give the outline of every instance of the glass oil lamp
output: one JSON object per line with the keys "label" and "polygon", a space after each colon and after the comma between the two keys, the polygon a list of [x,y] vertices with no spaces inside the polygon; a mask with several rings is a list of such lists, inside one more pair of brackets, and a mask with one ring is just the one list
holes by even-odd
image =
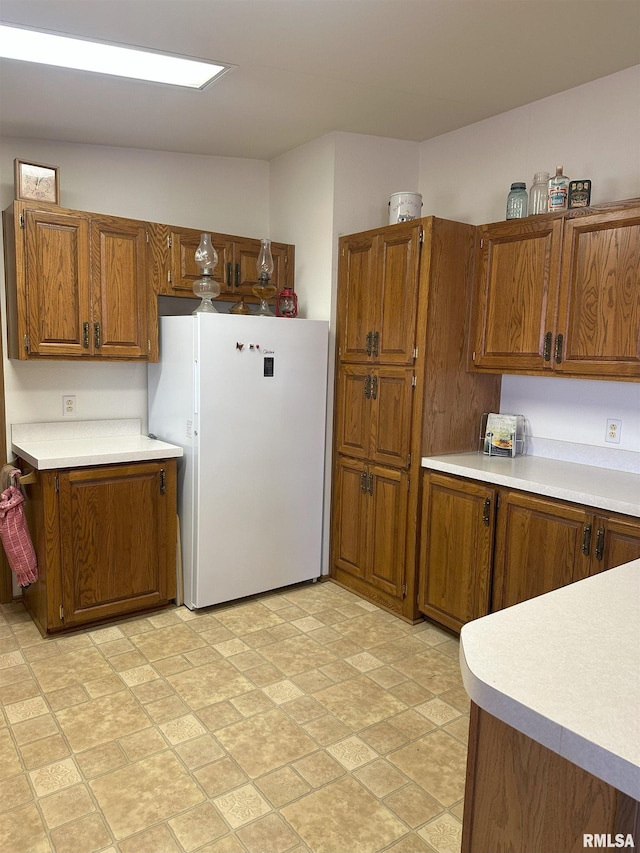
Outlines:
{"label": "glass oil lamp", "polygon": [[268,300],[274,296],[277,290],[277,286],[270,281],[274,268],[274,264],[271,249],[271,241],[267,239],[262,239],[259,253],[257,261],[257,274],[258,278],[256,284],[252,287],[252,291],[260,300],[260,304],[255,316],[271,317],[275,316],[269,307]]}
{"label": "glass oil lamp", "polygon": [[201,277],[195,281],[192,288],[195,295],[199,296],[201,300],[200,305],[191,313],[218,313],[212,302],[220,293],[220,284],[212,278],[218,261],[217,253],[211,242],[211,237],[210,233],[203,233],[201,237],[200,243],[195,253],[195,261],[200,270]]}

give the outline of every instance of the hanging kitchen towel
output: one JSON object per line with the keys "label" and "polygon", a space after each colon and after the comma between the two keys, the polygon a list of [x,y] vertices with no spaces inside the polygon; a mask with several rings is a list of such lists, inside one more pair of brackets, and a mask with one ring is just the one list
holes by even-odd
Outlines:
{"label": "hanging kitchen towel", "polygon": [[[31,540],[23,506],[25,499],[17,485],[9,485],[0,495],[0,538],[11,569],[16,575],[18,583],[21,588],[27,587],[38,579],[36,554]],[[14,484],[19,482],[20,473],[19,469],[12,469],[10,479]]]}

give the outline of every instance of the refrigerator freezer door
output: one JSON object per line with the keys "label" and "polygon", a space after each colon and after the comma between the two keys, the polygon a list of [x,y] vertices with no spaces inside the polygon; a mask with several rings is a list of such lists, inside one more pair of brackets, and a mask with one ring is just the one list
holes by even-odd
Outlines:
{"label": "refrigerator freezer door", "polygon": [[197,423],[199,458],[195,471],[194,494],[197,505],[192,606],[203,607],[320,576],[323,500],[328,338],[328,324],[324,321],[280,319],[200,314],[197,318],[196,358],[199,386]]}

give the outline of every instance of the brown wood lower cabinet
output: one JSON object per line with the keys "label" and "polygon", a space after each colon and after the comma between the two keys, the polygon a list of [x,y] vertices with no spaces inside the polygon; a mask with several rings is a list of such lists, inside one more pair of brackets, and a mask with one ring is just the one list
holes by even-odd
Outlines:
{"label": "brown wood lower cabinet", "polygon": [[334,578],[357,589],[360,581],[364,592],[366,584],[368,597],[377,600],[389,609],[399,612],[403,593],[404,564],[406,541],[408,489],[408,473],[401,470],[366,464],[359,460],[339,456],[335,471],[333,525],[332,529]]}
{"label": "brown wood lower cabinet", "polygon": [[497,488],[480,481],[425,470],[423,477],[419,606],[422,613],[448,628],[459,631],[465,622],[534,597],[640,557],[640,518],[601,512],[593,508],[516,490]]}
{"label": "brown wood lower cabinet", "polygon": [[164,605],[176,597],[176,460],[165,460],[38,472],[38,482],[30,487],[30,522],[38,557],[39,580],[23,591],[25,605],[43,633],[54,632]]}
{"label": "brown wood lower cabinet", "polygon": [[489,613],[491,572],[493,550],[496,489],[479,482],[470,482],[432,473],[425,479],[422,512],[421,566],[430,568],[420,573],[419,592],[419,606],[421,611],[448,628],[459,631],[464,623]]}
{"label": "brown wood lower cabinet", "polygon": [[633,834],[637,842],[639,826],[639,803],[628,796],[479,708],[472,702],[465,796],[462,847],[463,853],[570,853],[585,850],[584,833],[612,836]]}

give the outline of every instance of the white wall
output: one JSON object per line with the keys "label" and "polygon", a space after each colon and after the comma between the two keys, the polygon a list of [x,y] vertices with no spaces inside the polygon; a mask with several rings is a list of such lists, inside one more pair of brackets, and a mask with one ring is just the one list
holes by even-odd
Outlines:
{"label": "white wall", "polygon": [[[275,239],[283,239],[277,234],[269,235],[269,165],[265,161],[178,154],[7,138],[0,138],[0,206],[5,209],[14,198],[13,162],[16,157],[60,166],[61,204],[65,207],[253,237],[271,236]],[[5,376],[6,412],[9,447],[11,423],[58,420],[62,418],[62,394],[73,394],[77,397],[77,419],[140,417],[146,430],[146,365],[133,363],[17,362],[6,358],[6,324],[2,322]],[[2,316],[6,317],[4,291],[4,262],[0,261]]]}
{"label": "white wall", "polygon": [[[596,203],[640,196],[640,65],[627,70],[425,142],[420,147],[420,191],[423,195],[425,215],[432,214],[477,224],[504,219],[506,198],[511,181],[525,181],[529,187],[535,171],[552,171],[561,163],[567,176],[593,179],[592,201]],[[623,419],[621,449],[640,453],[640,386],[635,383],[510,376],[503,377],[501,410],[520,412],[529,417],[532,433],[538,438],[612,448],[604,442],[606,417]]]}
{"label": "white wall", "polygon": [[284,154],[270,162],[270,221],[272,230],[278,233],[281,240],[295,245],[295,278],[300,316],[312,319],[328,319],[330,315],[333,230],[335,155],[335,135],[329,134]]}

